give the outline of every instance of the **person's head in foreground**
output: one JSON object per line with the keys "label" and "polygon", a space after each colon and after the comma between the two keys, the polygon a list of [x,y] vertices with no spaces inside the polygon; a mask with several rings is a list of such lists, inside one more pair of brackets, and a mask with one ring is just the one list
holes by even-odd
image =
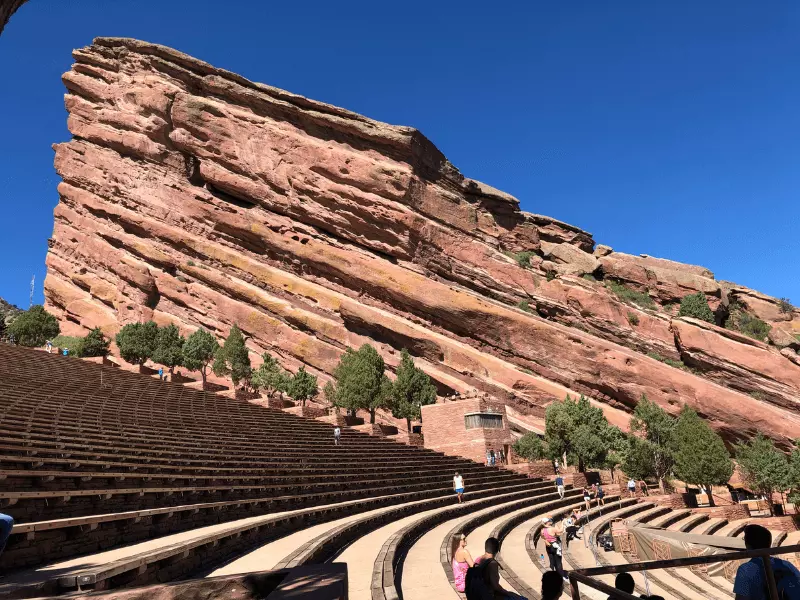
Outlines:
{"label": "person's head in foreground", "polygon": [[497,538],[491,537],[486,539],[485,546],[485,552],[487,556],[496,556],[499,552],[500,548],[500,544]]}
{"label": "person's head in foreground", "polygon": [[633,594],[635,586],[634,579],[630,573],[623,572],[617,575],[615,581],[615,588],[621,591],[625,592],[629,594]]}
{"label": "person's head in foreground", "polygon": [[769,530],[759,525],[750,524],[744,527],[744,540],[746,548],[752,550],[771,548],[772,536]]}
{"label": "person's head in foreground", "polygon": [[542,587],[541,592],[542,600],[555,600],[562,596],[564,581],[557,571],[548,571],[542,575]]}

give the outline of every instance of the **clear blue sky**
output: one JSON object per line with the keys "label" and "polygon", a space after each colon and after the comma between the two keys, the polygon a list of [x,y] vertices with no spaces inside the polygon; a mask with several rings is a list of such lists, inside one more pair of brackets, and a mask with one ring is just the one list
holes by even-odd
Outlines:
{"label": "clear blue sky", "polygon": [[800,302],[800,3],[791,1],[551,2],[285,2],[230,0],[30,0],[12,19],[0,39],[2,150],[0,167],[0,296],[26,307],[30,277],[36,273],[38,302],[57,192],[50,144],[68,139],[60,75],[71,66],[70,50],[89,44],[94,36],[128,36],[168,45],[253,79],[351,109],[379,120],[417,127],[433,140],[463,173],[516,195],[525,210],[553,216],[593,232],[596,241],[629,253],[645,253],[708,266],[719,277]]}

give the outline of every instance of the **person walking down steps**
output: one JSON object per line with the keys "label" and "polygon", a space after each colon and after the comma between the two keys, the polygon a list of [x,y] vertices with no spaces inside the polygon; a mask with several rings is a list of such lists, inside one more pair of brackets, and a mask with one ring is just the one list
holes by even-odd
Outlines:
{"label": "person walking down steps", "polygon": [[464,491],[464,482],[462,477],[459,472],[455,472],[454,476],[453,481],[454,490],[457,495],[458,504],[462,503],[462,498]]}
{"label": "person walking down steps", "polygon": [[336,426],[333,431],[334,435],[334,442],[336,446],[340,446],[341,431],[340,427]]}

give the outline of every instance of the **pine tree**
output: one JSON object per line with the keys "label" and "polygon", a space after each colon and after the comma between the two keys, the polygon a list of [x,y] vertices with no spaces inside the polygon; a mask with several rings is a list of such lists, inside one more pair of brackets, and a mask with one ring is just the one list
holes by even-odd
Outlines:
{"label": "pine tree", "polygon": [[207,370],[219,349],[219,345],[212,334],[202,329],[198,329],[189,336],[184,343],[182,350],[183,362],[184,366],[191,370],[200,370],[202,379],[204,389],[207,381]]}
{"label": "pine tree", "polygon": [[179,330],[173,323],[158,330],[156,347],[151,358],[155,362],[168,367],[170,375],[172,375],[175,367],[183,365],[183,346],[186,340],[181,336]]}
{"label": "pine tree", "polygon": [[253,373],[251,383],[255,390],[263,389],[269,398],[273,397],[275,393],[284,393],[288,392],[291,381],[290,375],[282,368],[274,357],[266,352],[262,356],[262,364]]}
{"label": "pine tree", "polygon": [[28,310],[17,314],[7,327],[7,335],[12,336],[18,345],[29,347],[39,347],[44,345],[48,339],[52,339],[60,333],[60,329],[57,319],[49,313],[40,305],[34,305]]}
{"label": "pine tree", "polygon": [[288,388],[288,394],[293,399],[301,402],[302,406],[305,406],[306,401],[315,397],[318,392],[318,384],[317,377],[307,372],[303,365],[299,369],[289,381]]}
{"label": "pine tree", "polygon": [[123,359],[132,364],[144,365],[147,360],[151,358],[156,348],[158,335],[158,327],[155,322],[151,321],[144,323],[134,323],[125,325],[116,336],[115,340]]}
{"label": "pine tree", "polygon": [[94,328],[82,339],[80,346],[80,356],[91,357],[103,357],[107,356],[109,352],[110,340],[105,336],[100,328]]}
{"label": "pine tree", "polygon": [[[672,438],[676,420],[657,404],[648,400],[644,394],[635,408],[630,423],[631,432],[642,436],[642,444],[635,443],[629,448],[632,452],[639,454],[637,461],[644,454],[650,455],[652,462],[652,467],[647,475],[652,475],[658,480],[661,493],[665,493],[664,478],[671,472],[674,463]],[[650,447],[645,450],[642,445]],[[644,479],[643,476],[636,479]]]}
{"label": "pine tree", "polygon": [[712,485],[726,485],[733,473],[733,466],[730,456],[721,437],[688,405],[684,405],[678,418],[673,433],[674,461],[674,469],[676,476],[687,484],[704,486],[708,491],[709,502],[713,507]]}
{"label": "pine tree", "polygon": [[371,423],[375,422],[375,409],[386,407],[392,398],[386,396],[388,388],[384,373],[385,365],[383,360],[373,346],[365,344],[357,351],[348,348],[333,373],[336,380],[335,391],[335,404],[352,412],[360,409],[369,410]]}
{"label": "pine tree", "polygon": [[429,376],[415,365],[413,360],[407,350],[403,349],[401,353],[401,361],[396,372],[396,377],[391,390],[393,417],[406,419],[408,432],[411,433],[411,421],[421,419],[421,406],[436,403],[436,387],[432,384]]}
{"label": "pine tree", "polygon": [[252,370],[248,351],[245,345],[244,335],[235,323],[231,328],[229,334],[222,347],[217,351],[213,367],[214,373],[219,376],[230,375],[234,388],[241,382],[247,387],[252,374]]}
{"label": "pine tree", "polygon": [[771,515],[773,511],[772,495],[776,492],[782,492],[791,486],[790,465],[785,454],[776,448],[773,441],[759,434],[747,443],[737,445],[735,451],[737,460],[745,480],[754,492],[764,495],[767,499]]}

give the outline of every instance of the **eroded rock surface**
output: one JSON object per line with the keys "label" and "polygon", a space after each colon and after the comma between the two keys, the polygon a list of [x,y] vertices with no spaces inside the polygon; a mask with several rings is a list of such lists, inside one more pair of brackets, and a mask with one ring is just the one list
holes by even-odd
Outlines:
{"label": "eroded rock surface", "polygon": [[[728,302],[728,292],[707,269],[595,246],[591,234],[555,219],[520,211],[517,198],[464,176],[417,130],[387,124],[248,80],[168,48],[129,39],[98,38],[92,46],[74,51],[75,65],[64,77],[71,141],[56,145],[55,167],[62,178],[45,283],[47,305],[73,333],[99,325],[111,335],[124,323],[147,319],[178,324],[186,333],[201,325],[222,337],[234,322],[247,334],[253,352],[271,351],[291,370],[302,364],[325,380],[346,347],[373,342],[391,367],[399,363],[399,349],[406,346],[443,392],[477,390],[491,393],[525,415],[542,417],[544,405],[569,393],[584,393],[605,406],[616,420],[645,394],[673,412],[689,402],[731,440],[763,430],[784,443],[800,435],[800,365],[787,352],[690,320],[677,320],[669,306],[688,293],[703,291],[714,309]],[[613,294],[604,283],[607,278],[651,296],[654,305],[642,308]],[[798,311],[781,321],[788,329],[800,323]],[[737,290],[742,304],[763,301]],[[694,372],[664,363],[683,359]]]}

